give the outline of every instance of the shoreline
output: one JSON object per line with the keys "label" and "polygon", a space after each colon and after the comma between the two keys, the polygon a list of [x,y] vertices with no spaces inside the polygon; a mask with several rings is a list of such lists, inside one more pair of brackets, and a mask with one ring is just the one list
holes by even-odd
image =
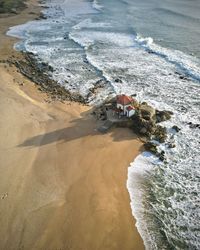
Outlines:
{"label": "shoreline", "polygon": [[[122,249],[145,249],[142,240],[134,225],[135,221],[131,214],[130,199],[126,186],[128,167],[135,157],[141,152],[142,144],[134,134],[128,129],[115,129],[104,135],[96,133],[96,121],[90,115],[90,107],[84,106],[77,103],[66,102],[62,103],[57,101],[48,104],[46,93],[41,93],[32,82],[20,74],[16,68],[1,62],[0,69],[1,117],[5,117],[1,122],[1,153],[0,210],[3,215],[0,220],[1,224],[0,235],[0,246],[4,249],[14,249],[18,248],[29,249]],[[24,10],[20,14],[1,19],[1,39],[0,52],[1,60],[8,60],[10,56],[21,58],[20,54],[11,48],[17,39],[5,36],[6,30],[11,26],[26,22],[37,17],[40,12],[41,8],[36,5],[37,1],[28,1],[28,8]]]}

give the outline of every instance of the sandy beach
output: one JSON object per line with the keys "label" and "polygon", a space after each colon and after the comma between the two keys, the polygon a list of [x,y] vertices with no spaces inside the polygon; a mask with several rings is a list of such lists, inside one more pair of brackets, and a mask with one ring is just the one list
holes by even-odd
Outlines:
{"label": "sandy beach", "polygon": [[[94,118],[90,114],[90,107],[68,102],[63,103],[57,102],[48,103],[46,94],[39,92],[34,84],[17,72],[17,68],[10,66],[5,62],[0,62],[0,69],[0,138],[0,232],[0,249],[11,250],[21,249],[28,250],[32,249],[51,250],[64,249],[79,250],[137,250],[144,249],[142,240],[136,229],[130,206],[130,198],[126,186],[128,166],[140,152],[142,148],[142,144],[130,129],[114,129],[106,134],[101,134],[96,130],[97,124]],[[16,57],[21,56],[12,49],[16,39],[5,36],[6,30],[10,27],[35,18],[41,9],[37,5],[37,1],[30,0],[27,8],[21,14],[0,18],[0,59],[5,60],[12,55]]]}

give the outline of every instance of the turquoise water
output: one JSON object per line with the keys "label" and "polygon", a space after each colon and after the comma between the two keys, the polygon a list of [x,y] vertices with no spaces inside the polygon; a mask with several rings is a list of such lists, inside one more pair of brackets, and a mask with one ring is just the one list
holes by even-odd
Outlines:
{"label": "turquoise water", "polygon": [[[167,142],[159,146],[160,150],[165,149],[168,163],[165,164],[146,152],[138,157],[130,166],[128,176],[128,188],[132,202],[131,206],[133,213],[137,220],[137,227],[145,243],[146,249],[200,249],[200,229],[199,225],[200,205],[199,185],[200,181],[200,160],[199,151],[200,139],[199,128],[193,128],[187,123],[200,124],[200,55],[199,46],[200,34],[199,28],[200,20],[199,15],[200,1],[172,0],[161,1],[155,0],[109,0],[90,1],[76,0],[50,0],[46,1],[48,8],[44,12],[48,19],[32,22],[11,28],[8,34],[24,39],[14,47],[19,50],[24,50],[34,53],[38,59],[49,63],[54,69],[51,77],[73,92],[79,92],[85,96],[91,104],[96,104],[108,97],[119,93],[136,94],[139,101],[146,101],[158,109],[166,109],[174,112],[174,117],[169,121],[162,124],[167,127],[168,133]],[[101,86],[95,95],[88,90],[100,84]],[[174,124],[180,127],[181,131],[177,133],[171,129]],[[170,149],[167,144],[176,142],[176,148]]]}

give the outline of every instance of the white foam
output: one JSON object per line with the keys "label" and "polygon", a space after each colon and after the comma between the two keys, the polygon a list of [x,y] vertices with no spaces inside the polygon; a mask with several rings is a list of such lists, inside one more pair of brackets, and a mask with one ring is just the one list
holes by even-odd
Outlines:
{"label": "white foam", "polygon": [[112,26],[108,23],[104,22],[92,22],[92,19],[90,18],[88,18],[84,20],[74,26],[73,27],[74,30],[79,30],[84,28],[88,29],[95,28],[109,28]]}
{"label": "white foam", "polygon": [[70,38],[79,44],[84,47],[87,47],[95,43],[96,42],[103,43],[109,45],[123,47],[128,47],[132,46],[133,42],[133,36],[127,35],[128,34],[118,33],[107,32],[97,31],[82,31],[82,30],[77,32],[75,31],[70,33],[69,36]]}
{"label": "white foam", "polygon": [[128,174],[127,187],[130,195],[132,212],[136,220],[136,226],[138,230],[144,241],[145,247],[145,249],[150,250],[155,250],[157,249],[156,244],[153,238],[151,233],[149,233],[149,231],[146,218],[145,217],[145,213],[146,209],[145,204],[145,198],[146,196],[144,187],[145,183],[149,177],[149,172],[152,171],[153,167],[154,164],[158,164],[159,162],[157,158],[151,154],[147,152],[144,152],[138,156],[130,166],[128,169]]}
{"label": "white foam", "polygon": [[187,55],[184,53],[178,50],[173,50],[166,48],[160,46],[154,43],[152,38],[151,37],[145,38],[139,35],[138,34],[135,40],[140,46],[141,46],[148,49],[152,52],[153,52],[162,57],[170,63],[176,65],[177,69],[182,71],[184,72],[196,80],[200,81],[200,63],[199,59],[198,59],[193,56]]}
{"label": "white foam", "polygon": [[97,9],[95,10],[101,11],[103,8],[103,6],[99,4],[98,0],[93,0],[93,8]]}

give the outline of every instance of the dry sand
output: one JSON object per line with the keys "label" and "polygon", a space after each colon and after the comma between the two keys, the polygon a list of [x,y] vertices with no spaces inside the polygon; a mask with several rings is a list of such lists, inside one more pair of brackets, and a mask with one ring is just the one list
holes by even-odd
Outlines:
{"label": "dry sand", "polygon": [[[90,108],[74,103],[45,103],[46,95],[39,92],[33,84],[18,73],[14,67],[10,67],[6,64],[0,63],[0,181],[0,249],[5,250],[31,249],[52,250],[131,250],[137,250],[144,249],[143,243],[134,225],[135,221],[131,214],[129,193],[126,188],[127,168],[142,148],[142,144],[129,129],[116,129],[105,135],[99,134],[96,130],[96,123],[90,115]],[[32,19],[36,15],[28,14],[31,10],[37,13],[40,9],[35,5],[37,1],[29,1],[29,7],[19,15],[0,19],[0,59],[5,59],[12,54],[17,55],[12,49],[15,39],[9,38],[4,35],[8,27]],[[23,81],[24,85],[20,86]]]}

